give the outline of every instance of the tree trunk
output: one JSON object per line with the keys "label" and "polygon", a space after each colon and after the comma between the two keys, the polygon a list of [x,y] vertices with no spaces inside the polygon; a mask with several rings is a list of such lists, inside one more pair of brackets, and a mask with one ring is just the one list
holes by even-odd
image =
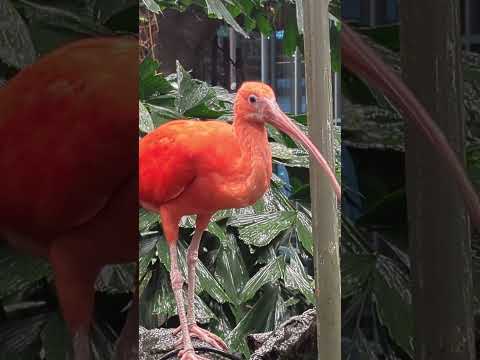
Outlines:
{"label": "tree trunk", "polygon": [[[310,171],[311,193],[313,220],[313,231],[315,243],[315,268],[317,311],[317,341],[320,360],[341,360],[341,306],[340,297],[341,293],[340,274],[339,247],[337,225],[336,199],[328,180],[320,171],[318,166],[312,161]],[[328,0],[304,0],[305,54],[307,93],[307,104],[310,134],[313,141],[318,147],[333,168],[334,164],[331,75],[328,5]]]}
{"label": "tree trunk", "polygon": [[[473,360],[475,356],[472,304],[472,277],[469,220],[457,185],[447,176],[443,161],[413,125],[407,124],[406,146],[408,214],[412,264],[415,348],[415,360]],[[460,159],[465,160],[463,97],[463,83],[461,67],[461,51],[459,2],[455,0],[401,0],[400,4],[401,22],[401,55],[403,74],[405,81],[425,106],[445,134]]]}

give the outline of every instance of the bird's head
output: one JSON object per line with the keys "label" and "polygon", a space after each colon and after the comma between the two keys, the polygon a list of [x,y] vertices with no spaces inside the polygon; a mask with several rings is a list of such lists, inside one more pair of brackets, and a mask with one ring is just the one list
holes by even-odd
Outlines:
{"label": "bird's head", "polygon": [[235,101],[234,110],[236,117],[240,118],[241,120],[263,125],[270,124],[286,134],[304,146],[318,163],[329,179],[339,199],[341,192],[340,187],[332,170],[318,149],[306,135],[296,126],[295,122],[286,115],[280,108],[276,100],[274,92],[269,85],[259,82],[244,82],[238,91]]}

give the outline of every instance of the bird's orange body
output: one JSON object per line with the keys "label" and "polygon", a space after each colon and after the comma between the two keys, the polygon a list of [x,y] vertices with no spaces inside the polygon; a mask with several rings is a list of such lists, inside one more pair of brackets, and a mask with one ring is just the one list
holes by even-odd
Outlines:
{"label": "bird's orange body", "polygon": [[268,188],[272,170],[270,149],[265,128],[248,128],[251,136],[247,138],[241,138],[242,125],[235,126],[219,121],[197,121],[179,120],[170,122],[143,138],[140,144],[140,200],[143,207],[156,211],[163,210],[162,215],[173,218],[194,214],[199,215],[204,214],[209,215],[221,209],[245,207],[251,205],[263,195]]}
{"label": "bird's orange body", "polygon": [[88,328],[92,314],[93,294],[93,283],[101,267],[106,264],[137,261],[137,229],[136,222],[137,186],[138,69],[137,50],[138,44],[135,39],[117,38],[81,40],[52,52],[22,71],[0,91],[0,237],[17,247],[48,258],[53,266],[58,291],[65,318],[74,334],[80,329]]}

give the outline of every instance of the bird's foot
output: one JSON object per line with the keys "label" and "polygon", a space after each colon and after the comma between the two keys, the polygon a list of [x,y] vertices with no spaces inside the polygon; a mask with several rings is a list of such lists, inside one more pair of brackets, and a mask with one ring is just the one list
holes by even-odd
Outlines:
{"label": "bird's foot", "polygon": [[204,357],[200,356],[196,354],[195,353],[193,349],[183,349],[185,350],[181,350],[178,354],[178,358],[182,360],[209,360]]}
{"label": "bird's foot", "polygon": [[[228,351],[228,348],[224,341],[218,336],[208,331],[201,328],[195,324],[189,324],[189,330],[190,336],[198,339],[207,343],[216,349],[224,351]],[[176,342],[176,347],[181,347],[183,343],[183,339],[181,338]],[[176,335],[181,332],[181,327],[174,330],[173,335]]]}

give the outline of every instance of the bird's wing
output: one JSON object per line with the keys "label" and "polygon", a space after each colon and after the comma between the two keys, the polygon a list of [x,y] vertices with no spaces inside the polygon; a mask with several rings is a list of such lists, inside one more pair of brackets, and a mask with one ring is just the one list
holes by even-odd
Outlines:
{"label": "bird's wing", "polygon": [[141,205],[148,209],[158,210],[161,205],[178,197],[194,180],[197,176],[201,176],[208,172],[225,170],[229,166],[223,166],[219,159],[225,163],[231,160],[239,150],[231,140],[232,136],[232,127],[226,123],[214,121],[207,122],[184,120],[176,120],[163,125],[142,139],[139,146],[139,194]]}
{"label": "bird's wing", "polygon": [[195,168],[195,164],[192,158],[193,155],[190,147],[186,146],[184,139],[189,136],[189,125],[193,122],[180,120],[168,123],[160,127],[142,139],[139,144],[139,199],[143,207],[153,210],[158,210],[161,205],[179,196],[190,183],[194,180],[196,173]]}

